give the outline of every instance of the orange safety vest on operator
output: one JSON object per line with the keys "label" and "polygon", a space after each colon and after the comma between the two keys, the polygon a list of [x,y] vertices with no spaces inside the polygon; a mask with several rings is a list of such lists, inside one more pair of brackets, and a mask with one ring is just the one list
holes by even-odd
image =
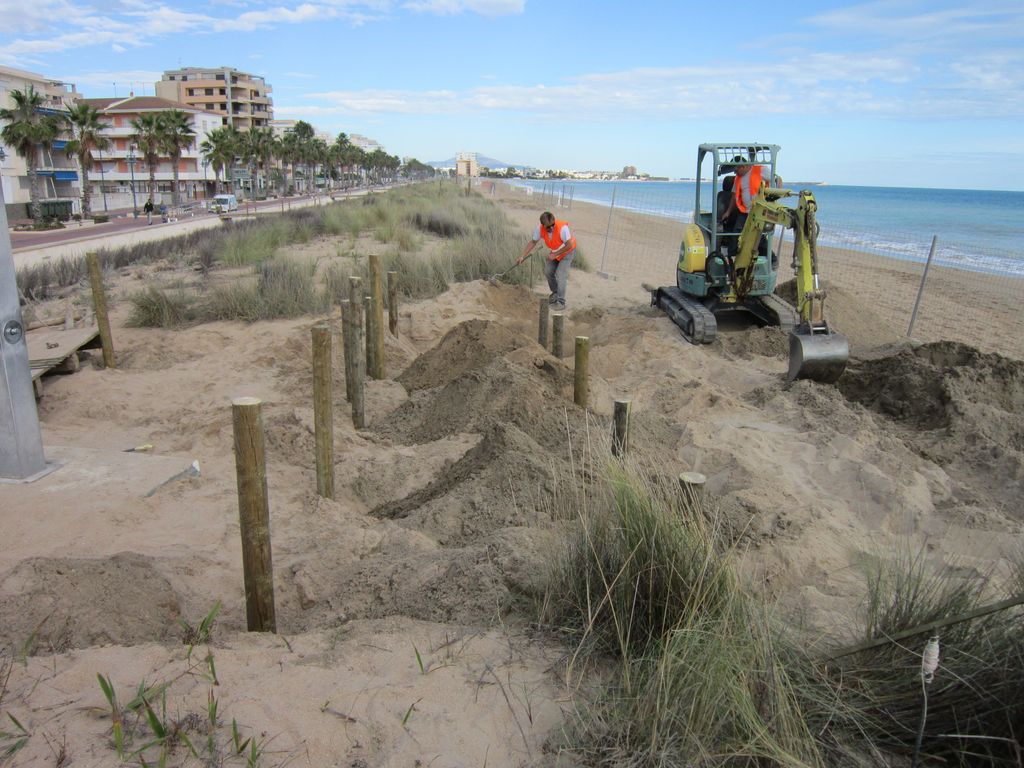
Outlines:
{"label": "orange safety vest on operator", "polygon": [[746,175],[742,177],[737,177],[736,182],[734,186],[736,206],[742,213],[747,213],[748,211],[743,201],[743,195],[742,188],[743,184],[749,184],[751,201],[758,194],[762,180],[762,166],[754,165]]}
{"label": "orange safety vest on operator", "polygon": [[[555,220],[553,231],[549,234],[544,226],[540,226],[540,230],[541,236],[547,246],[553,251],[563,246],[560,233],[563,226],[569,227],[566,221]],[[576,248],[576,241],[570,229],[570,239],[568,242],[570,248],[555,259],[560,262],[565,256]]]}

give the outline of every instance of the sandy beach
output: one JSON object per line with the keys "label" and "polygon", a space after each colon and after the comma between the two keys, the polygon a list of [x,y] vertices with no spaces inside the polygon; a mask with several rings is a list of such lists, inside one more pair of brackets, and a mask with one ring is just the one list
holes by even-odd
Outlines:
{"label": "sandy beach", "polygon": [[[570,766],[558,747],[580,680],[565,674],[571,649],[534,628],[531,611],[571,520],[558,514],[554,501],[581,480],[568,471],[592,433],[606,439],[613,398],[633,399],[635,455],[657,473],[700,472],[733,540],[743,543],[745,577],[814,642],[852,636],[864,598],[865,568],[908,552],[924,552],[930,564],[955,566],[964,579],[1000,578],[1024,540],[1019,498],[1024,490],[1024,363],[989,353],[1021,357],[1021,340],[990,330],[1004,314],[1019,324],[1019,309],[978,276],[932,275],[913,343],[905,338],[905,318],[918,288],[913,266],[851,252],[827,252],[830,320],[849,338],[855,357],[837,386],[785,381],[787,339],[779,331],[724,323],[713,345],[693,347],[650,302],[642,282],[672,283],[679,225],[630,213],[618,216],[606,251],[607,208],[577,202],[565,213],[589,262],[618,278],[572,273],[566,335],[591,339],[590,411],[573,406],[571,344],[561,359],[536,344],[537,299],[548,292],[475,281],[401,308],[398,337],[386,336],[387,376],[367,385],[367,429],[352,428],[336,339],[334,422],[337,499],[316,496],[309,331],[322,317],[254,323],[216,322],[178,330],[128,328],[129,296],[148,284],[199,284],[195,271],[162,264],[128,267],[108,276],[119,368],[87,364],[75,375],[48,378],[39,410],[47,453],[65,466],[31,485],[0,485],[0,637],[9,651],[3,704],[32,734],[10,765],[50,765],[62,747],[78,767],[114,765],[110,712],[95,676],[108,675],[124,701],[144,683],[168,683],[167,708],[176,718],[203,717],[212,691],[223,713],[218,738],[228,764],[242,764],[227,746],[231,720],[266,747],[262,766]],[[246,633],[230,402],[242,395],[261,398],[266,435],[278,635]],[[498,184],[493,197],[528,237],[540,211],[524,193]],[[196,626],[218,601],[222,607],[211,640],[187,658],[179,619]],[[338,239],[322,238],[289,251],[324,265],[340,257]],[[953,306],[962,317],[954,337],[942,328]],[[216,682],[203,662],[209,652],[216,658]],[[196,460],[201,474],[178,476]],[[40,313],[60,314],[60,300]],[[124,453],[149,443],[151,453]]]}
{"label": "sandy beach", "polygon": [[[1022,279],[931,265],[912,336],[922,341],[953,340],[1020,359],[1024,358],[1024,318],[1018,301],[1024,286]],[[602,269],[632,286],[647,282],[658,285],[673,284],[683,224],[664,218],[616,208],[610,218],[608,207],[574,200],[569,208],[554,208],[557,215],[569,221],[593,269]],[[821,273],[825,285],[863,299],[860,309],[878,316],[894,335],[906,336],[922,277],[923,265],[849,249],[820,247]],[[535,226],[543,202],[541,196],[528,195],[524,188],[498,182],[492,194],[524,228]],[[780,263],[780,283],[794,276],[789,264],[792,244],[786,243]],[[841,316],[844,309],[837,307],[835,313]]]}

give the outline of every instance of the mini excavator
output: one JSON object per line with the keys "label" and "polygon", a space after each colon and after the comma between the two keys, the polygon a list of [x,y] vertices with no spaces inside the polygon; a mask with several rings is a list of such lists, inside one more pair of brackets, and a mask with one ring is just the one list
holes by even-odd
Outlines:
{"label": "mini excavator", "polygon": [[[743,311],[761,325],[776,325],[789,334],[789,380],[805,378],[823,382],[835,382],[845,370],[849,355],[848,339],[830,329],[824,317],[825,290],[820,286],[818,274],[816,203],[811,191],[796,192],[781,188],[776,172],[778,145],[733,143],[729,144],[700,144],[698,151],[694,221],[686,226],[676,271],[676,285],[652,290],[652,304],[664,310],[691,344],[712,343],[717,329],[716,313]],[[710,195],[710,210],[702,202],[702,164],[710,159],[712,181],[743,166],[760,166],[763,180],[737,232],[736,223],[718,221],[730,206],[731,187],[741,176],[727,177],[723,182],[724,190]],[[796,277],[796,308],[774,294],[778,276],[779,255],[773,248],[772,236],[777,226],[792,230],[794,242],[792,267]],[[798,200],[795,209],[778,201],[795,196]]]}

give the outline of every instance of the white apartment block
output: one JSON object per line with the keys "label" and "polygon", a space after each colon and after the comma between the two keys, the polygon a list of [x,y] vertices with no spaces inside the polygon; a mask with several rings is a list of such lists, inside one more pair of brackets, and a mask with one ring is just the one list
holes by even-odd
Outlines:
{"label": "white apartment block", "polygon": [[[30,85],[45,98],[44,110],[67,112],[67,104],[81,98],[73,83],[65,83],[36,73],[0,66],[0,108],[14,108],[14,101],[10,93],[14,90],[25,92]],[[39,187],[42,199],[70,201],[76,206],[80,191],[78,175],[74,158],[69,158],[64,151],[68,136],[59,139],[49,151],[39,147],[38,161]],[[28,218],[27,205],[30,199],[30,184],[25,160],[9,147],[0,143],[0,183],[9,221]]]}

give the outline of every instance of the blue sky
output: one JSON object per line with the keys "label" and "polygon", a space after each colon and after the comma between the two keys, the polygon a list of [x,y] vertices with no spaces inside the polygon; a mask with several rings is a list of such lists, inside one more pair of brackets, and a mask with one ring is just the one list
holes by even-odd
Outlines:
{"label": "blue sky", "polygon": [[322,130],[364,134],[381,142],[389,153],[431,161],[468,151],[543,168],[617,170],[628,164],[657,176],[693,176],[697,144],[705,140],[780,143],[783,178],[850,184],[1023,190],[1024,177],[1024,4],[1019,0],[976,3],[906,0],[863,2],[611,2],[592,0],[0,0],[0,63],[72,82],[89,97],[150,93],[163,70],[183,66],[230,66],[264,76],[273,88],[276,118],[303,118]]}

